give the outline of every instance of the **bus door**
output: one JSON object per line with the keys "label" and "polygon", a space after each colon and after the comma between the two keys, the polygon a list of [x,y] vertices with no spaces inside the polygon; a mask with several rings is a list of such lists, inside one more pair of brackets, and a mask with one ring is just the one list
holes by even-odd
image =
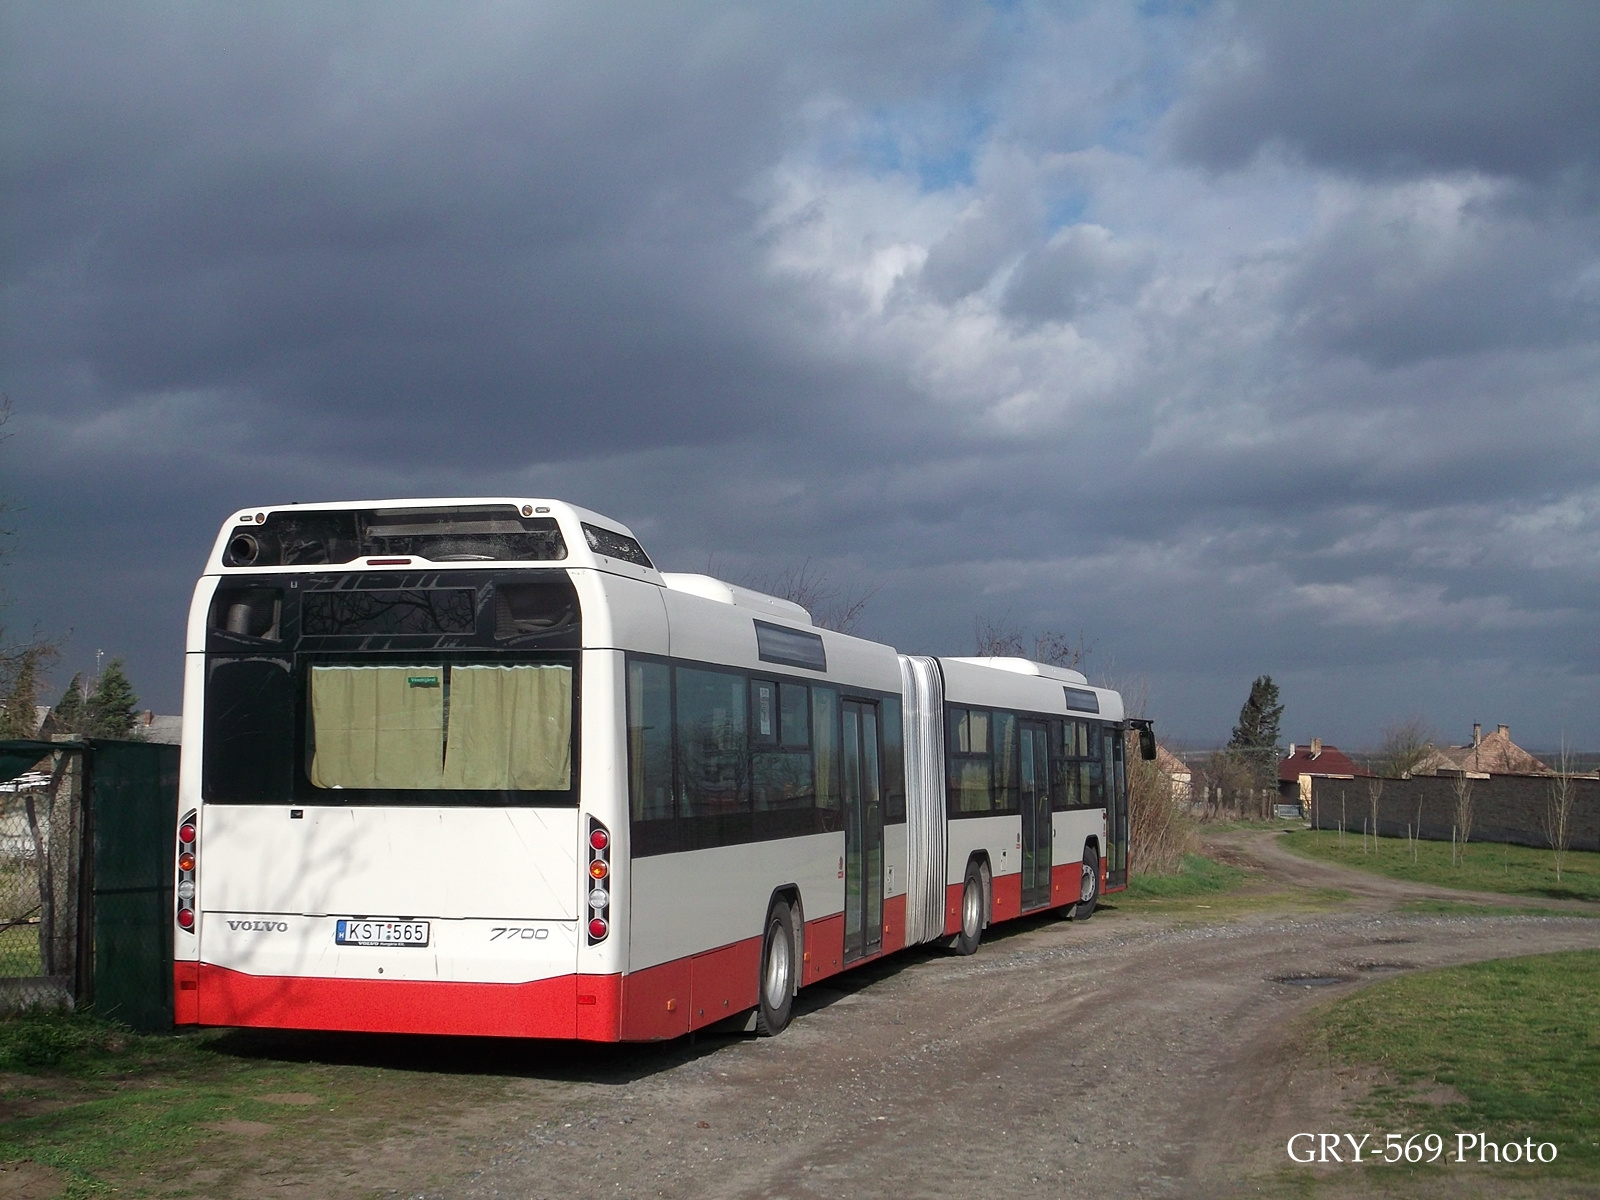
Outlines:
{"label": "bus door", "polygon": [[1125,756],[1125,736],[1122,729],[1109,726],[1103,739],[1107,801],[1108,849],[1105,886],[1108,890],[1125,887],[1128,882],[1128,856],[1129,820]]}
{"label": "bus door", "polygon": [[1048,729],[1045,724],[1023,721],[1020,728],[1021,875],[1021,907],[1025,911],[1048,905],[1051,897],[1052,817],[1049,784]]}
{"label": "bus door", "polygon": [[845,700],[842,705],[843,727],[842,763],[843,769],[843,809],[845,840],[845,919],[844,956],[846,963],[879,952],[882,946],[883,874],[883,817],[879,762],[878,706],[870,701]]}

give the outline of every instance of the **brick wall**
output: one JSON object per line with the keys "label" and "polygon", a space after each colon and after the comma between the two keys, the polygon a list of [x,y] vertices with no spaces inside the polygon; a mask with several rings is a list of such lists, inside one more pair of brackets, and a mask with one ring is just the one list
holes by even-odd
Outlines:
{"label": "brick wall", "polygon": [[[1544,827],[1551,777],[1498,775],[1472,781],[1473,817],[1470,841],[1511,843],[1546,848],[1550,845]],[[1420,837],[1430,840],[1450,841],[1455,820],[1455,793],[1449,776],[1385,780],[1379,803],[1379,835],[1405,837],[1408,823],[1417,828],[1420,808]],[[1313,779],[1312,802],[1305,815],[1319,828],[1338,829],[1342,820],[1347,831],[1360,832],[1370,813],[1367,787],[1363,780]],[[1570,849],[1600,851],[1600,779],[1574,779],[1575,795],[1570,822]]]}

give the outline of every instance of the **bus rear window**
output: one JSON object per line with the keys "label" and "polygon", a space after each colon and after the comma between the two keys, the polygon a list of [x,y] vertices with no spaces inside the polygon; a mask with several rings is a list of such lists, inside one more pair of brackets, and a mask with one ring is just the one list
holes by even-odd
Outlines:
{"label": "bus rear window", "polygon": [[523,517],[514,505],[487,505],[455,508],[314,511],[297,509],[268,513],[261,525],[235,525],[224,548],[223,563],[231,567],[259,567],[348,563],[364,557],[412,556],[434,562],[552,561],[565,559],[568,552],[554,517]]}
{"label": "bus rear window", "polygon": [[310,672],[309,777],[315,788],[368,790],[567,791],[572,785],[572,669],[568,664],[424,665],[313,665]]}

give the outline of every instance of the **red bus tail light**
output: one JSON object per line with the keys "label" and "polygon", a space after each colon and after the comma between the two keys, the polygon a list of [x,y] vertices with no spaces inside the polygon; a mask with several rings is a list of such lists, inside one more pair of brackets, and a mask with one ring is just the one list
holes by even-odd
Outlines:
{"label": "red bus tail light", "polygon": [[589,821],[588,842],[591,850],[588,872],[595,885],[589,892],[587,897],[590,916],[587,927],[588,945],[593,946],[604,940],[609,934],[609,918],[610,890],[599,884],[611,874],[609,862],[611,841],[607,827],[591,817]]}
{"label": "red bus tail light", "polygon": [[195,903],[196,899],[197,837],[197,810],[191,810],[180,822],[177,833],[178,851],[176,858],[175,905],[175,921],[179,929],[192,934],[196,923]]}

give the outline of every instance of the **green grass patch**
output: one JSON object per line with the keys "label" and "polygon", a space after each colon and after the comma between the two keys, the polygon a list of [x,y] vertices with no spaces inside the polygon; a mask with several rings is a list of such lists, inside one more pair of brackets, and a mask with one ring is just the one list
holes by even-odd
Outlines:
{"label": "green grass patch", "polygon": [[1280,841],[1288,849],[1300,855],[1413,882],[1453,888],[1556,899],[1600,901],[1600,853],[1569,851],[1565,857],[1561,881],[1556,880],[1551,850],[1494,843],[1467,843],[1457,863],[1452,863],[1451,844],[1389,837],[1364,839],[1359,833],[1328,831],[1299,831],[1286,833]]}
{"label": "green grass patch", "polygon": [[1196,896],[1208,896],[1233,890],[1252,877],[1248,872],[1192,852],[1184,856],[1180,871],[1167,875],[1142,875],[1135,872],[1123,897],[1127,899],[1178,899]]}
{"label": "green grass patch", "polygon": [[[1330,1053],[1337,1062],[1380,1069],[1383,1081],[1369,1096],[1362,1115],[1376,1119],[1384,1132],[1443,1132],[1453,1153],[1456,1132],[1481,1132],[1497,1144],[1525,1138],[1555,1143],[1560,1153],[1555,1166],[1535,1166],[1531,1171],[1600,1177],[1600,956],[1600,952],[1583,951],[1500,960],[1420,973],[1369,987],[1329,1006],[1322,1018]],[[1447,1085],[1463,1098],[1440,1106],[1421,1098],[1437,1084]],[[1530,1171],[1502,1166],[1497,1171]]]}
{"label": "green grass patch", "polygon": [[1441,899],[1427,899],[1407,902],[1395,910],[1403,914],[1477,917],[1490,916],[1511,916],[1520,917],[1539,916],[1569,918],[1600,918],[1600,910],[1592,913],[1583,910],[1559,909],[1530,906],[1500,905]]}
{"label": "green grass patch", "polygon": [[[292,1043],[268,1038],[265,1052],[247,1037],[219,1030],[152,1037],[82,1014],[35,1011],[0,1021],[0,1071],[6,1072],[0,1096],[0,1161],[32,1160],[63,1172],[70,1198],[106,1195],[191,1194],[188,1177],[203,1166],[212,1173],[200,1192],[231,1192],[247,1185],[268,1164],[299,1164],[309,1170],[399,1126],[414,1125],[500,1088],[495,1079],[352,1063],[333,1064],[294,1060]],[[292,1057],[273,1057],[274,1045]]]}

